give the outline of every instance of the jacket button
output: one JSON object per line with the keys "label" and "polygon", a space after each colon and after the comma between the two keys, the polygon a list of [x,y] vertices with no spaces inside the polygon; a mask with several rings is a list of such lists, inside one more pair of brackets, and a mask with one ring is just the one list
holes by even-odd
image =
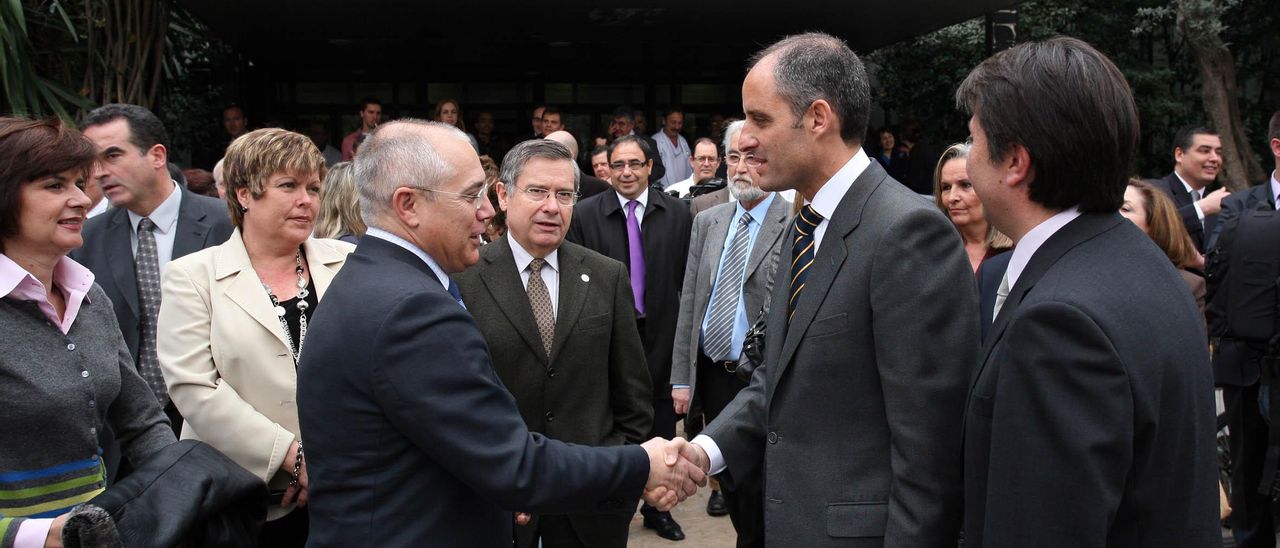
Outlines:
{"label": "jacket button", "polygon": [[776,432],[770,431],[767,436],[767,439],[770,444],[777,444],[779,437]]}
{"label": "jacket button", "polygon": [[76,349],[76,345],[73,343],[69,343],[66,347],[68,351],[73,351]]}
{"label": "jacket button", "polygon": [[552,412],[548,412],[545,414],[545,418],[547,422],[551,422],[554,421],[554,415]]}
{"label": "jacket button", "polygon": [[82,377],[85,378],[89,377],[89,372],[87,371],[82,371],[81,374]]}
{"label": "jacket button", "polygon": [[549,378],[553,378],[557,375],[557,371],[553,368],[549,368],[551,369],[548,369],[547,375]]}

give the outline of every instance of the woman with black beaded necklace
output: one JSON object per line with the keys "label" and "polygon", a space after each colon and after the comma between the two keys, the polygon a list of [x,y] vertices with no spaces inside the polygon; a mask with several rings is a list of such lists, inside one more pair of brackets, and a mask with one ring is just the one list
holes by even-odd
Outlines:
{"label": "woman with black beaded necklace", "polygon": [[312,238],[326,166],[323,157],[306,136],[272,127],[254,131],[239,138],[228,147],[223,166],[229,212],[236,230],[226,243],[170,262],[164,273],[157,339],[158,353],[173,402],[186,420],[181,437],[204,440],[268,483],[273,495],[260,546],[305,546],[307,486],[306,463],[296,406],[297,360],[306,345],[307,324],[332,279],[354,246],[334,240]]}

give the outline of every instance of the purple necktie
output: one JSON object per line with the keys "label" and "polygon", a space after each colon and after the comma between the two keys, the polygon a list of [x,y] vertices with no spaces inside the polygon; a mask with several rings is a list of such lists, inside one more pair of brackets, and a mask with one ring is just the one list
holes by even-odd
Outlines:
{"label": "purple necktie", "polygon": [[636,215],[636,209],[640,205],[638,201],[632,200],[627,203],[627,230],[629,253],[629,266],[631,285],[637,313],[643,316],[645,312],[644,300],[645,296],[645,261],[643,253],[643,244],[640,223]]}

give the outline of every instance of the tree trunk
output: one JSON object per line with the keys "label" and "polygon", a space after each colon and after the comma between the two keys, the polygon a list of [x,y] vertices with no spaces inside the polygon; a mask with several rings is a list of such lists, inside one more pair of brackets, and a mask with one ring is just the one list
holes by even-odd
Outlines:
{"label": "tree trunk", "polygon": [[1265,180],[1267,176],[1260,164],[1251,152],[1240,114],[1234,57],[1219,36],[1221,0],[1177,0],[1178,26],[1191,48],[1200,70],[1204,108],[1210,120],[1220,134],[1223,148],[1223,163],[1220,181],[1232,191],[1248,188],[1254,182]]}

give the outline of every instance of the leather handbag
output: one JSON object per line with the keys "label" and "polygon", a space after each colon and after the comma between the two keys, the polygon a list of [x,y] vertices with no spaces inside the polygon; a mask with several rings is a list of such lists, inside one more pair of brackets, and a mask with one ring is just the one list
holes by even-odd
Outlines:
{"label": "leather handbag", "polygon": [[[745,334],[743,346],[736,369],[732,373],[745,383],[750,384],[753,373],[764,361],[765,355],[765,344],[767,328],[767,321],[770,304],[770,300],[766,299],[762,308],[755,321]],[[772,285],[778,266],[776,260],[769,274],[766,287],[772,293]]]}

